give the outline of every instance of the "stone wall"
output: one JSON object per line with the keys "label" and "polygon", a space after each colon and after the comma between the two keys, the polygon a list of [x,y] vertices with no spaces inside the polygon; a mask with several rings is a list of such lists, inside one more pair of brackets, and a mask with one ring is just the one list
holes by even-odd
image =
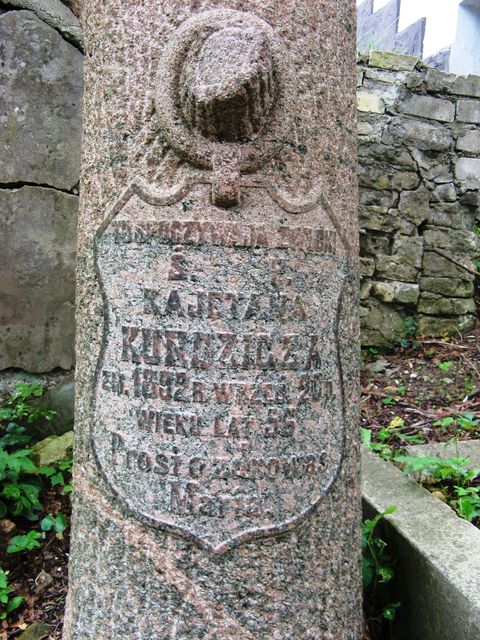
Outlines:
{"label": "stone wall", "polygon": [[[417,58],[373,52],[359,61],[359,136],[363,277],[362,290],[363,335],[365,344],[396,344],[404,332],[406,317],[419,317],[419,332],[429,335],[473,326],[473,275],[438,254],[437,249],[471,269],[478,254],[477,236],[471,232],[478,209],[480,162],[480,79],[457,77],[423,67]],[[0,372],[0,391],[5,380],[15,380],[25,372],[39,373],[69,371],[73,367],[74,333],[73,329],[75,241],[80,149],[82,81],[82,31],[77,17],[68,7],[79,13],[81,0],[0,0],[0,41],[3,45],[0,105]]]}
{"label": "stone wall", "polygon": [[480,76],[459,76],[428,68],[417,57],[380,52],[371,52],[360,57],[358,68],[358,124],[362,284],[361,288],[363,343],[373,345],[396,344],[405,333],[405,318],[418,318],[418,332],[422,335],[441,335],[445,332],[470,329],[474,322],[474,272],[480,253],[480,236],[472,231],[479,213],[480,165]]}
{"label": "stone wall", "polygon": [[0,40],[1,46],[0,91],[0,372],[0,388],[21,379],[25,372],[52,372],[48,380],[58,380],[58,372],[71,370],[74,363],[74,309],[76,222],[77,218],[83,79],[82,31],[78,20],[65,5],[55,0],[11,0],[0,4]]}

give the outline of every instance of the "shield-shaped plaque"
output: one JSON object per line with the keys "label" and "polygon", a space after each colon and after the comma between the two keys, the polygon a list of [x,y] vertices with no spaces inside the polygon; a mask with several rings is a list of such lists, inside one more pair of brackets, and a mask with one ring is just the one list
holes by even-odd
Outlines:
{"label": "shield-shaped plaque", "polygon": [[341,360],[337,331],[339,306],[347,269],[336,231],[318,209],[293,217],[255,188],[246,193],[240,212],[210,206],[207,185],[195,185],[186,198],[174,204],[159,206],[140,189],[132,188],[116,203],[96,239],[96,264],[104,302],[104,338],[97,369],[92,445],[103,477],[125,506],[141,520],[189,538],[217,554],[243,541],[287,531],[307,516],[334,484],[343,458],[344,424]]}

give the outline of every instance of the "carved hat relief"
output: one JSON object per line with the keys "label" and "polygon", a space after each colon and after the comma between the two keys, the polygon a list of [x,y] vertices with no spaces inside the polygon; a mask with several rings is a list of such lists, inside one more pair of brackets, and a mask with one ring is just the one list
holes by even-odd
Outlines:
{"label": "carved hat relief", "polygon": [[255,172],[278,152],[282,144],[285,114],[285,56],[277,35],[265,21],[250,13],[224,9],[197,14],[184,22],[174,33],[165,49],[157,77],[156,106],[161,129],[168,142],[179,155],[197,167],[212,170],[215,156],[225,154],[238,156],[239,170],[243,173]]}

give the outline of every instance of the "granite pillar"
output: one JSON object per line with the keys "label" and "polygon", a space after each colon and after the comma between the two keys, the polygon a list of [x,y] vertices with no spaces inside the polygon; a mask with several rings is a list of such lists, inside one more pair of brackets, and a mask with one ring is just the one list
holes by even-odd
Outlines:
{"label": "granite pillar", "polygon": [[357,238],[355,163],[355,5],[353,0],[244,0],[228,3],[188,0],[86,1],[84,7],[86,59],[85,120],[78,256],[75,496],[69,594],[63,640],[264,639],[360,639],[360,515],[357,428],[358,395]]}

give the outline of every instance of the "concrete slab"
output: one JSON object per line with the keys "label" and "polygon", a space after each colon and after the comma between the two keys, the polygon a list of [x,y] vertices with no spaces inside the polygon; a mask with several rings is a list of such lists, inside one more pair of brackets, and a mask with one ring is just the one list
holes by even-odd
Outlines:
{"label": "concrete slab", "polygon": [[392,504],[397,506],[396,512],[388,518],[384,533],[392,555],[399,558],[395,568],[395,597],[402,603],[395,632],[395,640],[451,640],[456,637],[465,640],[478,640],[480,636],[480,530],[458,517],[452,509],[438,500],[414,481],[404,476],[393,464],[386,462],[365,448],[362,452],[363,496],[366,513],[379,513]]}

